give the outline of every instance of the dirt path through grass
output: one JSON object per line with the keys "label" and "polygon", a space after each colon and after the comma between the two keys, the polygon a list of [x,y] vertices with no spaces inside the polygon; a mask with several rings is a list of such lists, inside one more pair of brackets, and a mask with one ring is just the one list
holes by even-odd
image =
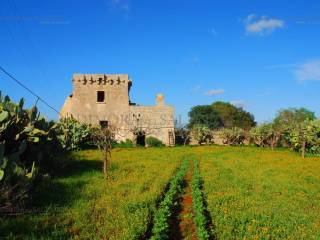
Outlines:
{"label": "dirt path through grass", "polygon": [[197,238],[196,231],[196,227],[194,223],[193,213],[192,198],[191,182],[194,170],[193,165],[191,160],[190,166],[184,178],[184,190],[179,200],[179,205],[176,210],[174,214],[175,215],[172,220],[171,237],[170,239],[179,240],[177,239],[196,240]]}

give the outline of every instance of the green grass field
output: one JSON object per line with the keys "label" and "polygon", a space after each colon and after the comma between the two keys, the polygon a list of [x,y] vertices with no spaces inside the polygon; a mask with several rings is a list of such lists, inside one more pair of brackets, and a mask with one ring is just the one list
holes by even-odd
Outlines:
{"label": "green grass field", "polygon": [[204,182],[203,188],[213,225],[212,234],[219,239],[320,239],[320,158],[309,158],[303,159],[288,150],[272,150],[247,147],[186,147],[143,149],[113,149],[109,180],[104,179],[101,172],[100,152],[92,150],[73,153],[73,159],[69,171],[64,176],[46,181],[36,189],[37,195],[34,202],[36,212],[1,221],[0,234],[9,239],[143,239],[149,228],[154,213],[168,183],[181,163],[182,158],[198,159],[202,178]]}
{"label": "green grass field", "polygon": [[308,158],[304,160],[295,154],[284,150],[274,151],[256,148],[224,148],[214,147],[212,148],[200,148],[196,151],[201,164],[201,171],[203,176],[205,193],[207,197],[208,207],[215,225],[215,235],[221,239],[231,239],[235,238],[244,239],[320,239],[320,163],[319,158]]}

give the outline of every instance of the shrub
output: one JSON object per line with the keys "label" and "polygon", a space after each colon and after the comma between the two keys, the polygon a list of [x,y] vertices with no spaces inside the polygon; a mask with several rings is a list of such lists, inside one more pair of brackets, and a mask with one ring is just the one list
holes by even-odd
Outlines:
{"label": "shrub", "polygon": [[124,140],[126,141],[121,141],[120,143],[114,142],[112,143],[112,147],[115,148],[131,148],[135,147],[135,145],[132,140],[128,139]]}
{"label": "shrub", "polygon": [[204,125],[201,125],[197,124],[199,125],[194,125],[191,130],[191,135],[193,139],[194,139],[200,144],[206,143],[207,144],[211,143],[212,139],[212,134],[209,128]]}
{"label": "shrub", "polygon": [[161,140],[158,139],[154,137],[151,136],[146,138],[146,142],[147,146],[154,147],[160,147],[164,146],[164,145]]}
{"label": "shrub", "polygon": [[56,130],[56,134],[59,141],[61,145],[65,151],[78,150],[79,150],[91,144],[92,138],[92,129],[90,125],[83,123],[81,123],[75,119],[71,117],[66,118],[62,119],[57,123]]}
{"label": "shrub", "polygon": [[244,144],[245,138],[246,140],[245,132],[243,129],[235,127],[236,128],[228,129],[223,129],[219,131],[219,136],[221,137],[224,144],[231,145],[231,146],[240,145]]}

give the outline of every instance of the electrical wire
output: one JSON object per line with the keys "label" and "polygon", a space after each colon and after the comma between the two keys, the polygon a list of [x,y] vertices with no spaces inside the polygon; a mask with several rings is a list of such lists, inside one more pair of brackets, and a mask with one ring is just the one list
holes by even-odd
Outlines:
{"label": "electrical wire", "polygon": [[58,114],[60,115],[60,112],[57,110],[41,97],[32,90],[25,85],[11,74],[7,71],[1,66],[0,65],[0,70],[11,79],[19,85],[30,93],[35,97],[37,98],[37,101],[41,101],[43,103],[48,107],[54,111]]}

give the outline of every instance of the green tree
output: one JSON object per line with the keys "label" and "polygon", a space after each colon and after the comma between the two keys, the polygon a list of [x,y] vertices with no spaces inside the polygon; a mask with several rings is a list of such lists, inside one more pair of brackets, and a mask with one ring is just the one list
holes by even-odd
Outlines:
{"label": "green tree", "polygon": [[280,129],[281,131],[281,138],[282,142],[286,144],[287,146],[291,146],[291,148],[295,148],[292,144],[292,133],[297,131],[297,128],[303,126],[306,121],[311,121],[316,119],[315,114],[315,113],[305,108],[290,108],[286,109],[283,109],[279,111],[274,120],[273,123],[279,131]]}
{"label": "green tree", "polygon": [[258,146],[264,147],[267,146],[271,147],[273,149],[278,145],[284,131],[281,125],[276,124],[273,122],[271,123],[264,123],[251,129],[250,132],[250,137],[252,142]]}
{"label": "green tree", "polygon": [[274,123],[278,125],[286,126],[286,128],[290,128],[307,120],[315,120],[316,118],[315,113],[305,108],[289,108],[287,109],[283,109],[279,111],[275,119],[274,118]]}
{"label": "green tree", "polygon": [[296,150],[300,152],[302,157],[304,158],[306,153],[319,154],[320,152],[320,121],[318,120],[306,120],[298,124],[293,128],[290,130],[289,135],[290,142],[293,149],[294,150]]}
{"label": "green tree", "polygon": [[191,129],[196,125],[203,125],[209,128],[210,129],[216,129],[222,127],[222,123],[220,118],[218,112],[215,110],[209,105],[199,105],[194,107],[193,107],[189,113],[189,126],[187,126]]}
{"label": "green tree", "polygon": [[236,127],[248,130],[252,127],[256,125],[255,121],[254,120],[254,116],[250,113],[241,108],[236,107],[233,105],[229,103],[219,101],[212,104],[211,107],[217,112],[220,119],[224,128],[232,128]]}

